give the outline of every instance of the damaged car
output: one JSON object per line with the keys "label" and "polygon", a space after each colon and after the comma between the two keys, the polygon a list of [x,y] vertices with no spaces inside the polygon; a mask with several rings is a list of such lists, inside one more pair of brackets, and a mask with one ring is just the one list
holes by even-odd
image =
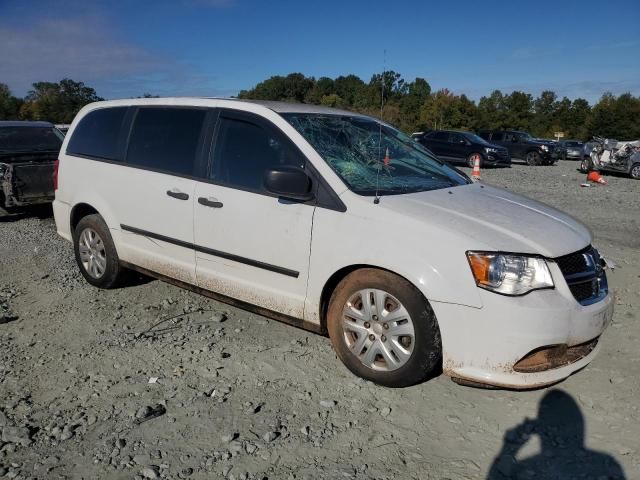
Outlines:
{"label": "damaged car", "polygon": [[590,149],[589,154],[585,154],[581,164],[581,170],[584,174],[590,171],[611,172],[627,175],[636,180],[640,180],[640,140],[632,141],[619,141],[612,139],[606,139],[599,137],[594,137],[592,141],[588,144]]}
{"label": "damaged car", "polygon": [[64,137],[51,123],[30,121],[0,121],[0,215],[6,215],[17,211],[26,206],[53,202],[54,197],[54,167]]}
{"label": "damaged car", "polygon": [[606,264],[592,244],[591,232],[574,218],[547,205],[468,178],[396,128],[365,115],[319,106],[288,103],[196,98],[151,98],[93,103],[83,108],[73,122],[59,155],[57,191],[53,207],[58,234],[72,243],[78,267],[87,282],[99,288],[114,288],[130,269],[309,330],[329,335],[338,357],[354,374],[387,387],[406,387],[443,372],[459,383],[525,389],[556,383],[589,364],[599,352],[602,335],[612,319],[614,300],[607,283]]}

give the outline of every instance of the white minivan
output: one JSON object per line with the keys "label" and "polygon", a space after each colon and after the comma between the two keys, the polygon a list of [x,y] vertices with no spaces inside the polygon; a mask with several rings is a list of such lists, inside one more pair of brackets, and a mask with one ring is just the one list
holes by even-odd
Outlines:
{"label": "white minivan", "polygon": [[92,103],[79,111],[62,145],[56,176],[55,218],[59,234],[73,243],[78,266],[88,282],[100,288],[114,287],[128,268],[319,333],[328,333],[338,356],[353,373],[382,385],[396,387],[414,384],[442,371],[460,383],[515,388],[533,388],[558,382],[588,364],[598,352],[600,337],[613,316],[613,302],[604,271],[606,264],[592,245],[588,229],[568,215],[543,204],[497,188],[473,182],[401,132],[370,117],[346,111],[301,104],[199,98],[155,98]]}

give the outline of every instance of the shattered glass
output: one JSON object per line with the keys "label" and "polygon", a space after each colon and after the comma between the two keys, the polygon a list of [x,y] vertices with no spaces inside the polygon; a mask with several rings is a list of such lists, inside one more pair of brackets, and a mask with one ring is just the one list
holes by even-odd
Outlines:
{"label": "shattered glass", "polygon": [[354,192],[365,195],[405,193],[446,188],[470,183],[468,179],[457,171],[436,159],[425,149],[409,137],[386,125],[365,117],[303,113],[291,113],[283,115],[313,147]]}

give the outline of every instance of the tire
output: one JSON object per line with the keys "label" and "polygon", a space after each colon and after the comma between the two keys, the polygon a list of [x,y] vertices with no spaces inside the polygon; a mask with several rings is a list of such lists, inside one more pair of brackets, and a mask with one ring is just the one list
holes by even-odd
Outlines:
{"label": "tire", "polygon": [[474,167],[475,157],[477,154],[480,158],[480,166],[482,169],[483,165],[483,158],[481,154],[479,153],[471,153],[467,158],[467,166],[471,168],[473,168]]}
{"label": "tire", "polygon": [[4,217],[9,215],[9,213],[4,207],[5,203],[4,200],[4,195],[0,188],[0,218]]}
{"label": "tire", "polygon": [[640,163],[637,163],[633,164],[630,170],[630,174],[631,178],[638,180],[640,180]]}
{"label": "tire", "polygon": [[541,165],[542,161],[542,157],[541,156],[538,152],[534,151],[531,151],[526,153],[526,163],[531,166],[536,166]]}
{"label": "tire", "polygon": [[76,261],[84,278],[92,285],[104,289],[108,289],[116,287],[123,276],[124,270],[120,264],[119,258],[112,238],[105,222],[99,214],[93,214],[84,217],[78,222],[73,235],[74,248]]}
{"label": "tire", "polygon": [[[338,284],[330,299],[327,314],[327,324],[329,335],[338,357],[352,373],[380,385],[397,388],[417,384],[440,372],[442,361],[441,337],[436,317],[429,303],[417,289],[405,279],[386,271],[370,268],[363,268],[348,275]],[[384,303],[383,311],[378,310],[374,305]],[[396,319],[384,321],[394,314]],[[368,315],[365,300],[370,310]]]}
{"label": "tire", "polygon": [[591,163],[591,159],[588,157],[586,157],[582,159],[580,166],[580,172],[583,173],[587,173],[591,170],[592,166]]}

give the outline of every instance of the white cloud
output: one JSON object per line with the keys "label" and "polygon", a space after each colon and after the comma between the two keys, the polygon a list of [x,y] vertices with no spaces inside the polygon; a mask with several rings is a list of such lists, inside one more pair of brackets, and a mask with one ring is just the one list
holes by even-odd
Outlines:
{"label": "white cloud", "polygon": [[[145,92],[164,95],[219,95],[225,93],[214,88],[213,78],[199,72],[197,67],[184,64],[170,56],[162,55],[126,41],[118,30],[95,15],[64,19],[48,18],[31,24],[16,26],[0,25],[0,82],[7,83],[15,95],[22,96],[31,88],[31,84],[38,81],[58,81],[64,78],[71,78],[94,87],[101,96],[111,98],[141,95]],[[219,3],[227,0],[206,0]]]}
{"label": "white cloud", "polygon": [[56,81],[67,77],[84,81],[88,81],[121,75],[138,74],[165,67],[168,61],[137,46],[118,40],[117,33],[95,18],[84,17],[72,19],[47,19],[30,26],[0,26],[0,63],[3,71],[1,75],[3,81],[7,83],[19,94],[27,90],[34,81]]}

